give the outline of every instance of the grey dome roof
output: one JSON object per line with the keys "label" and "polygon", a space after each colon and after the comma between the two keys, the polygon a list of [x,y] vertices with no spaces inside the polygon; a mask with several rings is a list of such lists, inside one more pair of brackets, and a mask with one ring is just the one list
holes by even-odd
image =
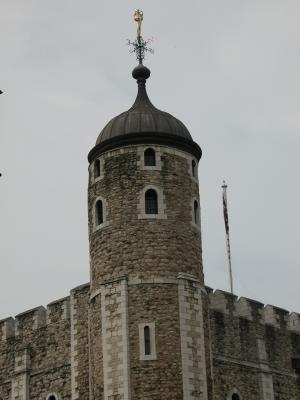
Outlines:
{"label": "grey dome roof", "polygon": [[95,145],[90,151],[88,155],[89,162],[93,162],[94,159],[109,150],[130,145],[141,145],[150,144],[165,145],[186,151],[194,155],[199,161],[202,154],[201,149],[198,144],[194,142],[188,130],[182,122],[168,113],[157,109],[149,100],[146,90],[146,80],[150,75],[150,70],[140,63],[132,72],[133,77],[137,80],[138,86],[138,93],[135,101],[132,107],[126,111],[112,119],[104,128],[99,135]]}
{"label": "grey dome roof", "polygon": [[138,82],[138,92],[137,97],[132,107],[128,110],[113,118],[103,129],[97,139],[96,145],[119,136],[141,133],[150,133],[154,135],[165,134],[175,135],[175,136],[192,141],[192,138],[186,126],[179,120],[170,114],[160,110],[153,106],[148,97],[145,85],[146,80],[150,75],[150,71],[147,67],[140,65],[134,69],[132,75]]}

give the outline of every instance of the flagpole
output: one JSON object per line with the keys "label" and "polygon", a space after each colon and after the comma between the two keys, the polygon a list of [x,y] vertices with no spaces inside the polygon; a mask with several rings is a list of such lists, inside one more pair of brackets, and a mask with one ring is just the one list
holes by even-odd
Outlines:
{"label": "flagpole", "polygon": [[226,237],[226,243],[227,251],[228,265],[229,273],[230,287],[230,291],[233,295],[233,278],[232,274],[231,257],[230,245],[229,230],[228,208],[227,203],[227,186],[225,181],[223,181],[222,190],[223,188],[223,210],[225,227]]}

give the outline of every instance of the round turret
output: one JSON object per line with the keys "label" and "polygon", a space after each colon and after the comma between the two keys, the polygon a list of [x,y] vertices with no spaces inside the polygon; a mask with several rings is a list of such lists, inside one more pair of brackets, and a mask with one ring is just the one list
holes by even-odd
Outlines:
{"label": "round turret", "polygon": [[[189,397],[185,391],[198,393],[206,391],[206,348],[204,331],[206,320],[202,313],[205,294],[202,264],[200,222],[200,209],[197,168],[201,153],[200,148],[192,139],[186,127],[176,118],[155,108],[147,96],[145,82],[151,72],[141,64],[132,73],[138,84],[138,94],[134,105],[126,112],[113,119],[103,130],[90,154],[88,201],[89,225],[91,290],[90,299],[90,360],[92,399],[166,399],[181,400]],[[188,365],[184,359],[189,351],[193,351]],[[191,383],[190,370],[197,379]]]}

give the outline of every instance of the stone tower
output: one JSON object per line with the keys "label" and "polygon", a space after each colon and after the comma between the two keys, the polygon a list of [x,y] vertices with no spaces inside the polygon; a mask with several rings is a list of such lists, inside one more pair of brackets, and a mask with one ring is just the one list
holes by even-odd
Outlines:
{"label": "stone tower", "polygon": [[170,400],[210,399],[210,359],[208,341],[207,301],[202,268],[199,194],[197,169],[202,150],[193,140],[185,125],[173,116],[154,107],[147,96],[146,81],[150,75],[150,70],[141,63],[131,73],[137,81],[138,89],[136,100],[130,109],[114,118],[104,127],[89,155],[89,177],[88,200],[90,252],[91,268],[91,287],[89,311],[90,375],[91,398],[95,400],[139,400],[143,399]]}

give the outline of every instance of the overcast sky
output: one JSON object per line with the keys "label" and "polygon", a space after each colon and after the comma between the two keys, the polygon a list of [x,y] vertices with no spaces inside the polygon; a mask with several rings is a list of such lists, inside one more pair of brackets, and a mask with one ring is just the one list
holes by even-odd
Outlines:
{"label": "overcast sky", "polygon": [[129,54],[126,39],[134,39],[136,28],[132,18],[135,8],[144,10],[143,36],[154,37],[155,56],[147,56],[146,64],[152,71],[148,84],[148,92],[154,105],[173,114],[184,122],[204,153],[199,167],[202,220],[204,265],[206,284],[214,288],[228,290],[225,238],[221,197],[221,180],[226,179],[228,186],[229,213],[235,293],[300,313],[299,288],[300,277],[299,258],[300,190],[299,186],[300,112],[300,4],[299,0],[188,0],[141,1],[65,0],[2,0],[0,8],[1,46],[0,87],[5,93],[0,96],[0,195],[0,319],[68,295],[70,289],[89,280],[87,212],[88,153],[95,143],[98,134],[109,119],[130,107],[135,97],[137,87],[130,73],[136,62],[134,56]]}

